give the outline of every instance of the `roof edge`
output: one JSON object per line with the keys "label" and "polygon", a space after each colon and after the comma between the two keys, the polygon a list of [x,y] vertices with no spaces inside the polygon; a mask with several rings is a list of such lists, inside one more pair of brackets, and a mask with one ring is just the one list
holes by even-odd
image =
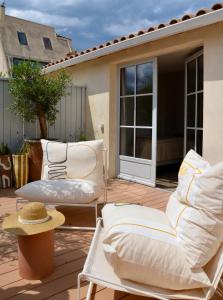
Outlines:
{"label": "roof edge", "polygon": [[176,34],[188,31],[210,25],[219,22],[223,21],[223,9],[218,9],[220,10],[212,11],[207,13],[191,19],[186,20],[182,22],[170,25],[171,26],[161,28],[155,31],[149,32],[118,43],[110,45],[100,49],[98,49],[92,52],[86,53],[80,56],[68,59],[64,61],[51,66],[47,67],[42,70],[43,74],[47,74],[58,70],[64,68],[72,66],[81,63],[107,55],[132,47],[163,38],[175,35]]}

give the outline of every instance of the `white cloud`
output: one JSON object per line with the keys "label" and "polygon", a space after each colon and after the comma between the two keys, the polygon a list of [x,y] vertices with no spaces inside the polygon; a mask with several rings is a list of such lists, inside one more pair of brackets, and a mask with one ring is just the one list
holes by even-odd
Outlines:
{"label": "white cloud", "polygon": [[138,31],[138,30],[167,21],[173,18],[182,16],[186,12],[193,12],[202,7],[212,7],[214,0],[152,0],[28,0],[9,0],[6,6],[6,13],[21,18],[53,26],[59,32],[64,33],[72,37],[78,50],[88,48],[119,36]]}
{"label": "white cloud", "polygon": [[10,9],[10,8],[7,10],[7,14],[13,16],[20,18],[25,19],[44,24],[49,25],[56,27],[83,27],[87,26],[91,22],[91,18],[89,17],[80,18],[76,17],[63,16],[55,14],[50,14],[34,10],[26,10]]}
{"label": "white cloud", "polygon": [[152,22],[147,19],[133,20],[135,19],[125,19],[120,23],[112,23],[108,25],[103,30],[113,36],[119,36],[125,34],[126,34],[140,30],[140,29],[149,27],[152,23]]}
{"label": "white cloud", "polygon": [[98,37],[98,34],[92,32],[86,31],[82,31],[81,34],[83,37],[90,39],[94,39]]}

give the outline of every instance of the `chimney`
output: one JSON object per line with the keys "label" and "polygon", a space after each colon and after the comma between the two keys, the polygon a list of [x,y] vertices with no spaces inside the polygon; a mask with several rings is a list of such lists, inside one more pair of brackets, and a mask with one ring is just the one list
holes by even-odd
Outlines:
{"label": "chimney", "polygon": [[5,19],[5,4],[3,1],[2,4],[0,6],[0,23],[3,24]]}

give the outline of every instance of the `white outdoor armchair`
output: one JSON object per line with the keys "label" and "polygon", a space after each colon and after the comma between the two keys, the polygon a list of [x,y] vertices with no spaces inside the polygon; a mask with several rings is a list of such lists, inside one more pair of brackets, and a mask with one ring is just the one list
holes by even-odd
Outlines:
{"label": "white outdoor armchair", "polygon": [[[16,209],[18,210],[20,204],[23,204],[28,201],[39,201],[43,202],[48,206],[90,207],[94,208],[97,221],[98,206],[99,198],[103,200],[103,204],[105,204],[107,200],[107,151],[104,146],[102,140],[96,140],[84,142],[72,143],[61,143],[42,140],[43,155],[43,159],[41,180],[30,183],[16,191],[16,194],[21,197],[16,203]],[[85,227],[64,225],[60,228],[69,229],[96,230],[95,227]]]}
{"label": "white outdoor armchair", "polygon": [[215,292],[222,296],[222,291],[217,289],[223,272],[223,244],[209,266],[206,271],[212,285],[209,288],[179,291],[174,291],[141,284],[126,280],[121,280],[115,273],[112,267],[107,260],[103,248],[103,242],[104,230],[102,224],[102,218],[98,218],[97,226],[82,272],[78,276],[78,287],[77,291],[78,295],[77,299],[80,300],[80,293],[81,281],[88,281],[89,285],[86,300],[90,300],[94,284],[113,289],[137,295],[164,300],[176,299],[205,300],[211,299]]}

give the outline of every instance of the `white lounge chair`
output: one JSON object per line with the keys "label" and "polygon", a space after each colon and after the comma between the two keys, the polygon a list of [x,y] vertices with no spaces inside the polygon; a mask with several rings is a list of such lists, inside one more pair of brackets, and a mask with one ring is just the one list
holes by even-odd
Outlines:
{"label": "white lounge chair", "polygon": [[[89,281],[89,287],[87,293],[86,300],[90,300],[94,283],[109,288],[137,295],[156,298],[162,300],[176,299],[205,300],[211,299],[216,291],[223,272],[223,244],[217,254],[208,265],[206,271],[212,285],[208,288],[180,291],[173,291],[140,284],[125,280],[121,280],[114,272],[111,266],[106,259],[104,253],[102,245],[103,235],[102,219],[98,219],[96,229],[83,270],[78,276],[78,294],[77,299],[80,300],[80,289],[81,281]],[[222,298],[223,297],[222,292],[218,291]]]}
{"label": "white lounge chair", "polygon": [[[60,200],[62,201],[54,200],[52,202],[50,198],[49,200],[43,199],[38,200],[40,199],[35,200],[29,199],[30,194],[28,197],[23,196],[23,198],[20,198],[16,200],[16,210],[18,210],[24,203],[32,201],[40,201],[44,202],[45,205],[54,207],[59,206],[80,207],[84,207],[88,208],[90,207],[94,208],[95,212],[95,223],[97,223],[97,219],[98,215],[97,216],[98,208],[98,198],[94,199],[94,200],[87,203],[81,203],[77,201],[79,200],[75,201],[71,202],[72,201],[67,202],[63,199]],[[102,189],[103,195],[103,203],[104,205],[107,201],[107,177],[108,179],[107,172],[107,150],[104,148],[101,150],[103,158],[102,167],[104,171],[100,173],[100,182],[104,182],[103,191]],[[89,227],[85,226],[83,227],[77,226],[73,226],[63,225],[59,227],[62,229],[67,229],[88,230],[95,230],[96,226],[95,224],[95,227]],[[60,164],[55,164],[59,171],[62,168]],[[85,145],[84,141],[83,143],[78,143],[81,145]],[[42,179],[46,179],[44,178],[43,177],[43,170],[42,172]],[[84,161],[85,165],[83,168],[86,167],[86,163]],[[56,170],[55,172],[59,173],[60,172]],[[67,145],[65,144],[59,143],[62,145]],[[75,165],[74,161],[71,162]],[[37,186],[37,190],[38,192],[38,188]]]}

